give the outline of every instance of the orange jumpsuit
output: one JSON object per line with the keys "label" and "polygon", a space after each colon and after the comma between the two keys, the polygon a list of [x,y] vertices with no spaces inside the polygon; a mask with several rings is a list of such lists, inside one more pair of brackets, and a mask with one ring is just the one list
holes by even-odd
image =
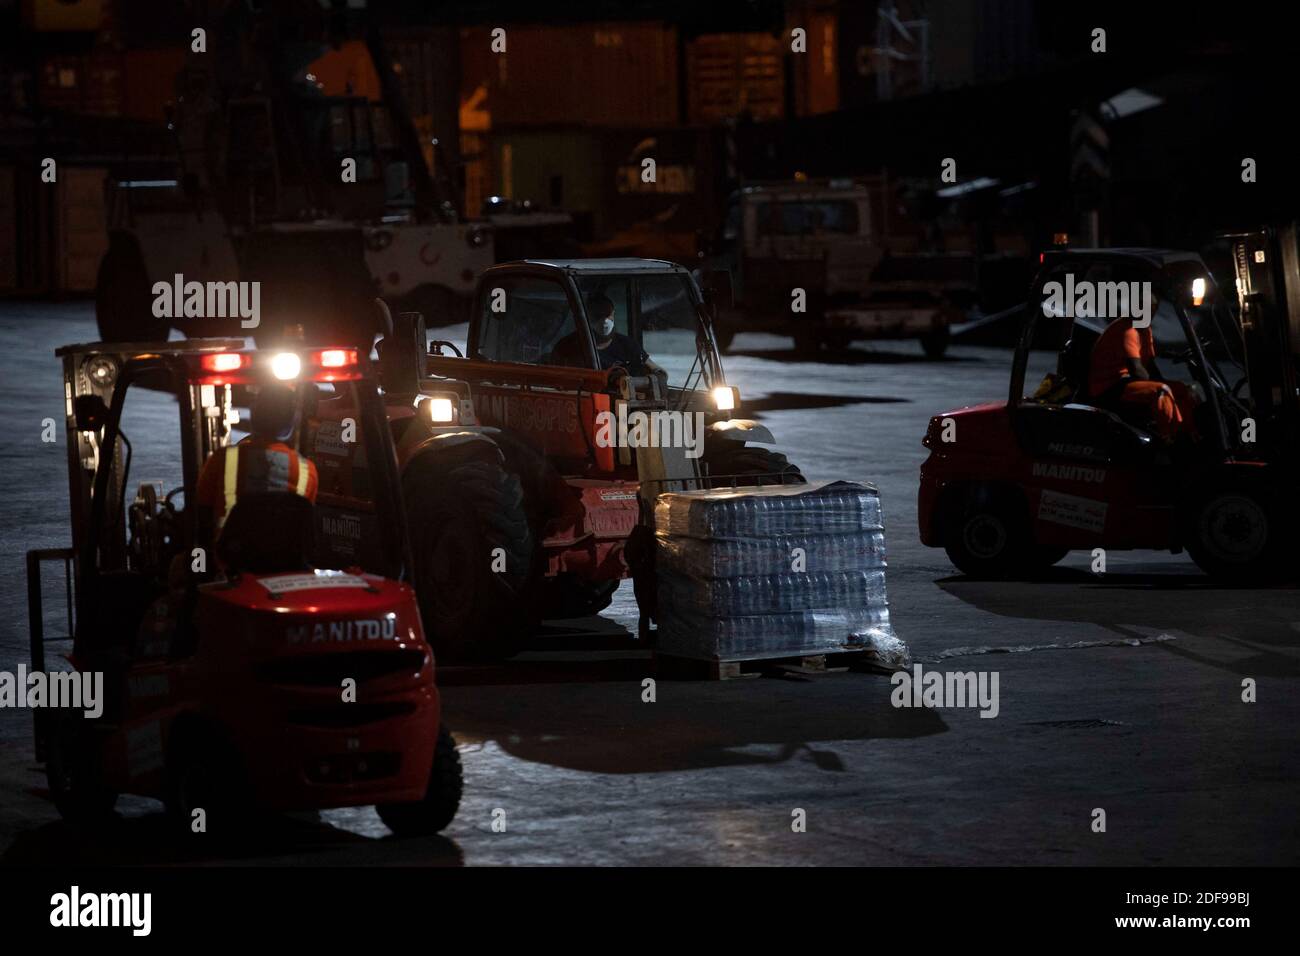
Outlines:
{"label": "orange jumpsuit", "polygon": [[1182,383],[1134,379],[1129,369],[1127,359],[1138,359],[1144,363],[1155,359],[1154,337],[1150,328],[1135,329],[1131,319],[1116,319],[1104,331],[1092,349],[1088,387],[1089,395],[1095,400],[1116,389],[1120,402],[1143,407],[1163,439],[1170,442],[1180,430],[1196,437],[1192,414],[1196,401],[1190,389]]}

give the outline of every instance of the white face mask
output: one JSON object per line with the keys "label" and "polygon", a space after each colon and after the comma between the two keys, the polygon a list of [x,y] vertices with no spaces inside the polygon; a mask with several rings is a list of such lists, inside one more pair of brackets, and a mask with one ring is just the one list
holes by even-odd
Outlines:
{"label": "white face mask", "polygon": [[612,333],[614,329],[614,320],[611,318],[605,318],[602,322],[599,328],[599,337],[603,339],[609,337]]}

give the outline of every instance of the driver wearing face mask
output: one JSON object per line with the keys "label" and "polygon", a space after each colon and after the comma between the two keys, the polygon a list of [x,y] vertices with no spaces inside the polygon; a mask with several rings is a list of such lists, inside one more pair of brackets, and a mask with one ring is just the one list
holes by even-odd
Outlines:
{"label": "driver wearing face mask", "polygon": [[[587,299],[587,315],[601,370],[606,370],[618,366],[625,367],[632,375],[641,375],[658,370],[645,351],[630,337],[615,331],[615,304],[605,295],[597,294]],[[584,346],[578,333],[574,332],[561,339],[552,352],[551,361],[556,364],[583,368],[588,364]]]}

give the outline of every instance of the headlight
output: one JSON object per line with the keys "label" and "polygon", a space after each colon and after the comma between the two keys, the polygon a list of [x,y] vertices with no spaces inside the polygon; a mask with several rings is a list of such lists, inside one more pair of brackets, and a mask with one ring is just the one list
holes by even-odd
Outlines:
{"label": "headlight", "polygon": [[1198,277],[1192,280],[1192,305],[1197,306],[1202,305],[1206,292],[1206,280],[1202,277]]}
{"label": "headlight", "polygon": [[718,386],[711,391],[714,404],[719,411],[734,411],[739,403],[738,389],[728,386]]}
{"label": "headlight", "polygon": [[112,358],[104,355],[96,355],[87,360],[85,368],[87,377],[94,385],[105,388],[109,388],[115,383],[118,371],[117,366]]}
{"label": "headlight", "polygon": [[271,364],[272,374],[278,379],[284,381],[296,379],[301,371],[301,360],[296,353],[289,352],[277,353],[272,359]]}
{"label": "headlight", "polygon": [[433,424],[447,424],[455,422],[455,404],[451,398],[443,396],[435,396],[426,399],[422,404],[424,412]]}

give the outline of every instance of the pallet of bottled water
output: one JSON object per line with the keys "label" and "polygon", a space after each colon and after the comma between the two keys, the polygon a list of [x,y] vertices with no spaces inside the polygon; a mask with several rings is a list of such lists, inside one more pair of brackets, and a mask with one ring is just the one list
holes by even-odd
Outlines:
{"label": "pallet of bottled water", "polygon": [[885,666],[902,666],[907,651],[894,635],[890,624],[885,579],[886,559],[882,513],[877,489],[864,483],[835,481],[793,485],[711,489],[661,494],[656,505],[658,604],[658,649],[661,654],[716,661],[747,660],[858,651],[874,653]]}

